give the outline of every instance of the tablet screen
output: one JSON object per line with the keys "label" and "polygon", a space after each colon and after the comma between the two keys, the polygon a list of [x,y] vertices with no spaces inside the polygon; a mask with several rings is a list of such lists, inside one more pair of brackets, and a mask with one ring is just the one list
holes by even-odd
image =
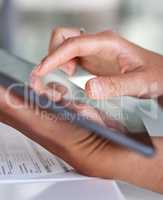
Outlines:
{"label": "tablet screen", "polygon": [[[46,76],[42,81],[46,84],[50,82],[54,82],[62,87],[66,90],[63,100],[58,105],[69,108],[73,110],[78,114],[79,113],[90,120],[97,122],[107,127],[114,132],[118,131],[122,134],[126,135],[127,137],[139,142],[140,144],[144,144],[152,148],[153,148],[152,142],[150,137],[142,121],[136,108],[137,99],[129,97],[118,98],[114,98],[103,101],[98,101],[90,99],[85,95],[84,90],[76,85],[70,81],[68,77],[61,71],[57,70],[52,74]],[[0,72],[4,73],[26,84],[28,84],[29,75],[34,65],[18,58],[10,55],[0,50]]]}

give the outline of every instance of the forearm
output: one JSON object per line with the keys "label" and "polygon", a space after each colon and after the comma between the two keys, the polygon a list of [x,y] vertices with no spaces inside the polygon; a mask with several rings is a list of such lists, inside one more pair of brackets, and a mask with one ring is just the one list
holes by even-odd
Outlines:
{"label": "forearm", "polygon": [[163,193],[163,137],[159,137],[161,138],[153,138],[154,145],[156,146],[157,150],[156,155],[152,158],[146,158],[133,153],[134,152],[128,152],[120,165],[123,166],[117,173],[116,176],[117,179],[131,183],[135,185],[149,189],[156,192]]}
{"label": "forearm", "polygon": [[[28,137],[39,143],[53,153],[60,156],[75,167],[80,166],[80,172],[89,175],[98,176],[106,178],[112,178],[125,181],[157,192],[163,193],[163,138],[153,138],[154,143],[157,149],[156,155],[152,158],[146,158],[133,152],[127,150],[118,146],[112,144],[99,138],[94,137],[94,135],[90,136],[87,132],[75,126],[72,126],[70,123],[52,120],[44,116],[44,117],[29,108],[15,109],[9,106],[4,104],[6,102],[0,101],[2,107],[1,116],[3,116],[3,122],[4,122],[21,131]],[[23,105],[20,99],[12,98],[12,102],[13,102],[19,105]],[[96,165],[98,161],[99,165]],[[95,172],[92,174],[93,170]]]}

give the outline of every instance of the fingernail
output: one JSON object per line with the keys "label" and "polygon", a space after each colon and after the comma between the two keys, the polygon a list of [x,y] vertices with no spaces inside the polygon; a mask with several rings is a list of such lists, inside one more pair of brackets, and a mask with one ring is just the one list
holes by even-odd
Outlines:
{"label": "fingernail", "polygon": [[34,77],[39,75],[39,72],[42,66],[41,65],[40,63],[39,65],[35,66],[32,71],[30,77],[31,81],[35,79]]}
{"label": "fingernail", "polygon": [[47,56],[45,57],[41,60],[40,64],[39,64],[34,68],[32,72],[33,74],[37,74],[38,75],[42,68],[47,58]]}
{"label": "fingernail", "polygon": [[60,92],[52,90],[53,89],[49,89],[45,92],[46,94],[51,100],[56,101],[60,101],[62,97],[62,94]]}
{"label": "fingernail", "polygon": [[56,92],[53,97],[53,100],[56,101],[60,101],[62,97],[62,94],[58,92]]}
{"label": "fingernail", "polygon": [[87,86],[86,87],[87,92],[90,97],[94,99],[100,99],[103,95],[103,91],[101,85],[101,81],[100,81],[96,79],[93,79],[89,81]]}
{"label": "fingernail", "polygon": [[33,71],[33,73],[37,74],[38,73],[39,73],[42,67],[42,63],[41,63],[35,67]]}
{"label": "fingernail", "polygon": [[80,33],[83,34],[87,31],[83,28],[80,28]]}

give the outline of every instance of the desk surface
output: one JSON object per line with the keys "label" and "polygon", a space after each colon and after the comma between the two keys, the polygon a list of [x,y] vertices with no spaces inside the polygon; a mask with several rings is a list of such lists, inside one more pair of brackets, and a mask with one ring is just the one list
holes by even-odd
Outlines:
{"label": "desk surface", "polygon": [[[99,183],[79,181],[72,183],[70,183],[66,182],[54,184],[56,183],[40,183],[7,185],[7,184],[0,185],[0,194],[1,200],[55,200],[53,199],[66,200],[68,199],[73,200],[93,200],[109,200],[113,199],[116,200],[118,195],[116,193],[112,193],[112,197],[111,199],[110,194],[111,186],[107,183],[102,183],[99,179]],[[124,183],[118,183],[119,187],[126,200],[161,200],[163,199],[163,195],[153,193],[149,191],[146,191]],[[118,199],[123,200],[123,196],[122,198],[118,198]]]}
{"label": "desk surface", "polygon": [[93,200],[106,200],[106,199],[110,200],[114,199],[115,200],[124,200],[123,196],[119,191],[118,187],[112,184],[112,182],[101,180],[87,180],[85,181],[75,181],[65,182],[49,183],[45,182],[39,183],[24,184],[0,185],[0,198],[3,200],[11,200],[9,199],[16,200],[55,200],[53,199],[62,200]]}

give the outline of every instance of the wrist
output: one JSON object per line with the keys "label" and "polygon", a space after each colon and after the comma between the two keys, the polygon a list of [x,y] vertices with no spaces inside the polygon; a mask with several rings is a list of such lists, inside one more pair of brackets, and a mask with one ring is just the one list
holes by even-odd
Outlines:
{"label": "wrist", "polygon": [[157,150],[156,155],[150,158],[147,158],[141,155],[134,153],[135,152],[126,151],[126,156],[125,154],[124,158],[119,161],[119,166],[120,164],[119,170],[116,170],[116,171],[114,179],[127,182],[138,186],[152,190],[158,192],[163,192],[163,185],[162,187],[163,179],[163,174],[162,170],[163,166],[163,158],[162,156],[163,148],[162,146],[163,138],[159,137],[161,138],[154,137],[153,140],[155,146]]}

